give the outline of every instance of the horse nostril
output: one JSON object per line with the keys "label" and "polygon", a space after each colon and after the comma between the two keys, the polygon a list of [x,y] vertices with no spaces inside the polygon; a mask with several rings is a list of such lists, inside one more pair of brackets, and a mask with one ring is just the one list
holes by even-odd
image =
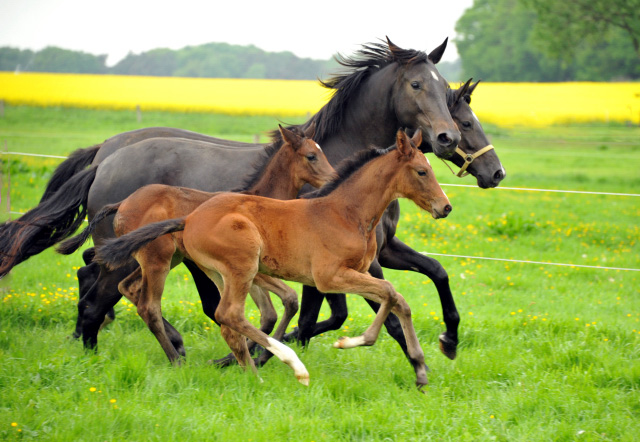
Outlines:
{"label": "horse nostril", "polygon": [[449,135],[445,133],[442,133],[438,135],[437,139],[440,144],[444,146],[450,146],[453,141],[449,136]]}
{"label": "horse nostril", "polygon": [[493,177],[495,181],[499,181],[503,179],[504,178],[504,174],[502,170],[498,170],[494,175]]}
{"label": "horse nostril", "polygon": [[444,210],[443,208],[445,215],[448,215],[452,210],[452,206],[450,204],[446,204],[448,205],[445,205]]}

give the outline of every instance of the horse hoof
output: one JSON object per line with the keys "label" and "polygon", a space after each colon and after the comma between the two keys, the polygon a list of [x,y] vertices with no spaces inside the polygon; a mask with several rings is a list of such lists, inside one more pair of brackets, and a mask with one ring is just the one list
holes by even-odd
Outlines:
{"label": "horse hoof", "polygon": [[422,377],[421,377],[416,380],[416,386],[419,392],[423,393],[424,395],[425,391],[423,389],[425,388],[424,387],[428,385],[428,381],[426,377],[426,376]]}
{"label": "horse hoof", "polygon": [[333,343],[333,348],[339,348],[341,349],[345,348],[345,345],[344,345],[348,339],[347,337],[343,336],[344,337],[339,337],[337,341]]}
{"label": "horse hoof", "polygon": [[296,377],[298,381],[302,384],[306,386],[309,386],[310,381],[309,374],[304,374],[306,375],[297,375]]}
{"label": "horse hoof", "polygon": [[220,368],[224,368],[229,366],[236,362],[236,360],[232,353],[222,358],[215,360],[209,360],[207,364],[214,365]]}
{"label": "horse hoof", "polygon": [[439,344],[441,352],[447,357],[452,360],[456,358],[457,354],[457,342],[447,337],[446,333],[442,333],[439,337]]}

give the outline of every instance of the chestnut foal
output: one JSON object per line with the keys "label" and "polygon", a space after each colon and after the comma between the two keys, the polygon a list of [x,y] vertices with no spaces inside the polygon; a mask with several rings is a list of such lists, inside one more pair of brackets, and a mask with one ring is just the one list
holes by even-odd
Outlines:
{"label": "chestnut foal", "polygon": [[[278,149],[274,146],[267,148],[268,164],[252,177],[249,189],[240,192],[249,195],[259,195],[283,200],[295,198],[302,187],[307,183],[315,187],[320,187],[336,177],[336,173],[319,146],[311,139],[316,126],[312,125],[303,136],[280,126],[283,143]],[[63,242],[58,248],[59,252],[67,254],[77,250],[86,240],[97,224],[115,212],[114,229],[117,236],[121,236],[142,226],[155,222],[187,215],[215,194],[193,189],[157,184],[153,184],[141,188],[121,202],[106,206],[95,216],[88,227],[79,235]],[[180,350],[169,337],[163,326],[153,323],[148,310],[160,309],[159,300],[157,305],[150,304],[151,299],[145,296],[149,282],[163,285],[168,271],[189,257],[182,245],[182,232],[178,232],[155,239],[133,255],[141,265],[118,285],[119,291],[138,307],[138,312],[155,335],[171,361],[178,360]],[[294,290],[279,279],[259,274],[250,289],[250,293],[261,314],[261,331],[270,334],[277,320],[277,314],[268,295],[269,290],[282,299],[284,307],[284,315],[274,335],[274,339],[281,340],[290,321],[298,310],[298,297]]]}
{"label": "chestnut foal", "polygon": [[[340,178],[302,199],[284,201],[230,193],[220,193],[201,205],[186,217],[151,224],[119,238],[111,240],[96,249],[96,261],[111,267],[117,267],[145,244],[166,233],[183,231],[183,245],[190,258],[215,282],[222,294],[215,316],[221,324],[221,333],[242,367],[248,366],[255,372],[256,368],[247,347],[245,336],[261,345],[291,367],[300,382],[308,386],[310,374],[292,349],[260,331],[245,318],[244,311],[247,291],[258,273],[315,286],[324,293],[356,293],[381,304],[374,321],[362,336],[342,339],[333,346],[345,348],[374,344],[383,323],[390,311],[398,315],[406,338],[409,358],[416,374],[416,384],[420,387],[427,384],[424,356],[414,329],[409,305],[388,281],[373,278],[367,271],[376,253],[375,228],[388,204],[399,197],[409,198],[435,218],[446,217],[451,210],[449,201],[436,180],[428,160],[415,146],[422,142],[419,130],[411,141],[401,129],[396,135],[396,145],[388,149],[374,149],[361,152],[339,168]],[[149,281],[148,296],[158,301],[162,295],[162,283]]]}

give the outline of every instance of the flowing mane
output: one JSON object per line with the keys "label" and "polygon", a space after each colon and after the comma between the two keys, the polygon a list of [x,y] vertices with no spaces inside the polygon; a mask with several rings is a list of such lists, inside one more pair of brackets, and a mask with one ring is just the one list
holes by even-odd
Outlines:
{"label": "flowing mane", "polygon": [[[312,122],[316,122],[316,132],[314,137],[321,145],[323,140],[336,132],[343,122],[346,105],[353,97],[363,82],[376,72],[394,63],[401,65],[406,65],[423,62],[429,62],[428,54],[423,51],[410,49],[402,49],[390,42],[386,43],[372,43],[366,44],[352,56],[345,56],[338,54],[335,58],[339,64],[348,69],[344,72],[336,74],[325,81],[320,80],[320,84],[325,88],[334,90],[332,98],[306,123],[299,127],[306,127]],[[276,130],[270,133],[274,141],[280,139],[280,133]]]}
{"label": "flowing mane", "polygon": [[[284,144],[281,135],[279,139],[275,139],[269,144],[264,146],[264,151],[262,156],[256,161],[252,165],[253,170],[244,181],[243,184],[236,188],[231,190],[233,192],[244,192],[250,189],[257,183],[264,173],[267,167],[266,167]],[[301,133],[301,131],[294,127],[291,130],[297,133]],[[280,135],[279,130],[278,133]]]}
{"label": "flowing mane", "polygon": [[301,196],[301,198],[308,199],[318,198],[326,196],[330,194],[358,170],[374,159],[386,154],[396,149],[396,145],[386,149],[377,148],[360,151],[352,156],[340,162],[336,169],[338,177],[325,185],[319,189],[307,193]]}

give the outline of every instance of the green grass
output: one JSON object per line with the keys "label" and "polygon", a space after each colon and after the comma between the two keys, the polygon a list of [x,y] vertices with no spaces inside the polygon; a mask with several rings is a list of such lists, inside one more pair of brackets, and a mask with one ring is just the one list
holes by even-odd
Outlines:
{"label": "green grass", "polygon": [[[374,347],[340,351],[330,348],[338,336],[360,334],[373,319],[365,302],[349,294],[350,317],[342,330],[315,338],[307,350],[294,347],[312,375],[308,389],[297,383],[289,368],[274,360],[260,370],[261,381],[237,367],[221,370],[206,363],[229,352],[216,327],[202,312],[188,273],[180,266],[170,274],[163,304],[165,316],[183,333],[189,359],[183,367],[171,368],[158,344],[128,303],[117,304],[117,320],[101,332],[98,353],[84,353],[81,343],[67,338],[75,321],[77,294],[75,270],[82,263],[79,253],[66,258],[48,250],[16,267],[0,284],[0,440],[282,440],[309,441],[436,440],[569,441],[636,440],[640,427],[640,287],[637,272],[439,257],[449,274],[461,318],[458,358],[450,362],[437,350],[437,337],[444,329],[440,304],[432,282],[417,273],[390,271],[384,273],[412,305],[416,329],[431,371],[424,396],[413,387],[414,374],[395,342],[384,332]],[[397,235],[417,250],[439,253],[640,269],[640,198],[628,197],[445,187],[454,208],[448,219],[435,221],[405,201]],[[503,186],[640,194],[640,129],[632,126],[576,126],[541,129],[486,128],[508,174]],[[139,124],[135,113],[8,106],[0,123],[1,150],[31,152],[64,155],[123,131],[145,126],[168,125],[246,141],[277,126],[275,118],[187,114],[145,113]],[[23,211],[35,206],[58,160],[11,157],[11,210]],[[440,161],[431,161],[441,183],[474,184],[473,178],[455,179]],[[258,311],[248,303],[247,314],[257,323]],[[6,196],[6,173],[2,195]]]}

